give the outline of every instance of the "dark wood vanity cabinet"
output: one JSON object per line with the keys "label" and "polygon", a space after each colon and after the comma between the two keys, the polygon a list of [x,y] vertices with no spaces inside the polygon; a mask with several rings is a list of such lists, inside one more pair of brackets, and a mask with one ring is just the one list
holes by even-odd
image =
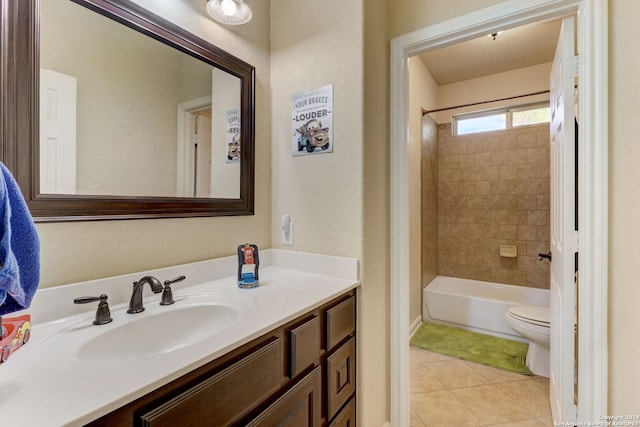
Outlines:
{"label": "dark wood vanity cabinet", "polygon": [[203,426],[209,427],[226,426],[355,427],[356,312],[355,291],[350,291],[326,304],[260,337],[146,395],[92,422],[88,426],[134,426],[138,427]]}

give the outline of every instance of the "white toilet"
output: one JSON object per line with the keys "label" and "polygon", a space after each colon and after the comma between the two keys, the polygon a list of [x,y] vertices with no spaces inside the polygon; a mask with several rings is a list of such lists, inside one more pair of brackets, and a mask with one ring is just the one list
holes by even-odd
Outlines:
{"label": "white toilet", "polygon": [[508,309],[505,314],[507,324],[515,331],[523,337],[529,340],[529,345],[526,360],[526,366],[535,374],[549,378],[550,372],[550,325],[551,315],[549,306],[513,306]]}

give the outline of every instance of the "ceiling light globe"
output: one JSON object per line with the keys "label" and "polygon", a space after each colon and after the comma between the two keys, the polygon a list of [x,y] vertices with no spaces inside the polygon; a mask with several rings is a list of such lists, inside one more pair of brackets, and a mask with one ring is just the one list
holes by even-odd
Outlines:
{"label": "ceiling light globe", "polygon": [[221,5],[221,7],[222,13],[228,16],[232,16],[236,13],[237,9],[237,8],[236,4],[234,0],[222,0]]}
{"label": "ceiling light globe", "polygon": [[252,13],[250,7],[242,0],[207,0],[206,11],[214,20],[227,25],[241,25],[250,21],[252,17]]}

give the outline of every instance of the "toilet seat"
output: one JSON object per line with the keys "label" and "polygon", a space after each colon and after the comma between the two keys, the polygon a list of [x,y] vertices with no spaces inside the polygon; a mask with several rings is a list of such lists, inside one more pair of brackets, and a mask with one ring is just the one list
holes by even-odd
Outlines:
{"label": "toilet seat", "polygon": [[550,308],[546,306],[526,306],[513,306],[508,309],[507,312],[509,316],[520,321],[542,327],[549,328],[551,319]]}

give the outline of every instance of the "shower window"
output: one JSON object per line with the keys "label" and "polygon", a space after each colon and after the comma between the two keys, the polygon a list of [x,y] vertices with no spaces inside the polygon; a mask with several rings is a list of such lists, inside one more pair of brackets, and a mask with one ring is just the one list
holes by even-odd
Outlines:
{"label": "shower window", "polygon": [[546,123],[550,122],[550,107],[548,103],[544,104],[538,104],[534,106],[524,107],[511,110],[512,122],[512,127],[532,125]]}
{"label": "shower window", "polygon": [[548,103],[540,103],[508,108],[496,109],[479,112],[461,114],[453,116],[452,120],[453,124],[452,129],[454,135],[463,135],[482,132],[500,130],[523,126],[548,123],[550,118],[550,109]]}

